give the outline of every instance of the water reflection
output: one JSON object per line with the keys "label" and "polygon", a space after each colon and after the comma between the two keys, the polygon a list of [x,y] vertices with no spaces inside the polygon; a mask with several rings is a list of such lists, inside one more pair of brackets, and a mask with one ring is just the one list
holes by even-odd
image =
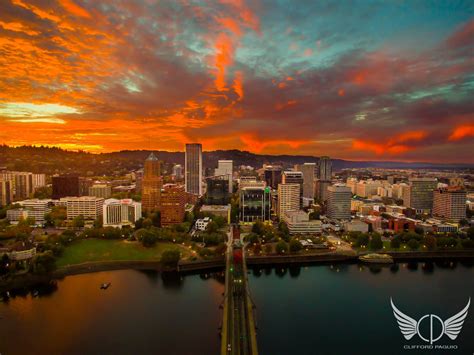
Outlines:
{"label": "water reflection", "polygon": [[56,281],[53,280],[48,282],[40,283],[35,284],[28,287],[22,287],[16,288],[0,293],[0,300],[7,304],[11,299],[19,298],[26,298],[29,296],[36,298],[48,297],[58,290],[58,286]]}

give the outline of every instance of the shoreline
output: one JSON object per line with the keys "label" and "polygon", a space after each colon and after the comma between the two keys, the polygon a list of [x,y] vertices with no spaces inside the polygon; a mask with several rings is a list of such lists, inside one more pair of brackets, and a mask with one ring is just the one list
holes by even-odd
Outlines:
{"label": "shoreline", "polygon": [[[8,279],[0,281],[0,293],[11,289],[31,286],[35,284],[53,281],[69,276],[96,272],[120,270],[130,269],[135,270],[154,270],[162,272],[171,270],[163,268],[162,264],[158,261],[120,260],[122,261],[107,261],[89,262],[62,267],[48,274],[42,275],[26,274],[18,275]],[[300,254],[257,256],[247,256],[247,264],[251,267],[296,264],[304,265],[309,264],[348,263],[359,262],[358,256],[368,253],[349,254],[345,253],[318,253],[316,254]],[[398,251],[391,251],[385,252],[393,257],[395,262],[414,261],[441,260],[441,259],[456,260],[474,259],[474,250],[449,250],[445,251],[426,251],[422,252]],[[193,273],[198,273],[203,271],[222,270],[225,266],[225,260],[222,258],[205,260],[179,262],[177,270],[172,270],[184,274]]]}

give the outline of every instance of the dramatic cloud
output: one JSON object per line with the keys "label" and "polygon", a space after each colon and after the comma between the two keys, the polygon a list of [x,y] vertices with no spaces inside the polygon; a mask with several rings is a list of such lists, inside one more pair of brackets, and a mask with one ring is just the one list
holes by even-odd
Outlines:
{"label": "dramatic cloud", "polygon": [[352,159],[371,159],[473,162],[474,82],[474,22],[471,3],[461,1],[455,5],[419,3],[401,7],[392,4],[360,2],[356,7],[341,2],[220,0],[174,1],[4,0],[0,5],[0,142],[14,145],[29,144],[55,145],[70,149],[83,149],[96,152],[126,149],[151,149],[182,150],[186,141],[201,141],[206,149],[246,149],[254,152],[323,155]]}

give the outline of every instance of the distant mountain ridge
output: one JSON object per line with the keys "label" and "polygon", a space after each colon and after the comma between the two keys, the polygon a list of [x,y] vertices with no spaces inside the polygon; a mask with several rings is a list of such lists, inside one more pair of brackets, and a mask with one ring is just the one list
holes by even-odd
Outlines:
{"label": "distant mountain ridge", "polygon": [[[42,172],[49,174],[68,172],[75,172],[87,175],[102,175],[119,174],[142,167],[145,160],[152,150],[126,150],[108,153],[94,154],[82,151],[77,152],[69,151],[54,147],[35,147],[31,146],[13,147],[0,145],[0,167],[5,167],[11,170]],[[215,168],[219,159],[233,160],[235,166],[244,165],[260,168],[264,164],[280,164],[287,167],[308,162],[318,163],[320,157],[299,155],[277,155],[257,154],[246,151],[234,150],[203,151],[203,163],[205,168]],[[474,169],[474,164],[437,163],[415,162],[411,163],[401,162],[373,161],[352,161],[340,159],[333,159],[333,169],[337,171],[346,168],[367,168],[371,167],[386,168],[439,169]],[[175,163],[184,164],[184,152],[153,151],[156,156],[166,164],[171,164]]]}

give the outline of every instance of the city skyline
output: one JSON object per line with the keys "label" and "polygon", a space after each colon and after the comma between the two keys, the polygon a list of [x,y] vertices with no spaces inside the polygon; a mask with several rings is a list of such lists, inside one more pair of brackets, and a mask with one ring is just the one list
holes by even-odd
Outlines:
{"label": "city skyline", "polygon": [[204,150],[237,149],[263,154],[327,155],[350,160],[453,162],[474,162],[472,154],[474,134],[473,78],[474,66],[471,56],[474,36],[473,6],[471,2],[446,3],[388,4],[360,2],[351,7],[336,3],[318,4],[299,2],[296,7],[284,2],[277,4],[264,1],[224,1],[213,3],[135,2],[131,4],[64,0],[49,2],[11,0],[2,3],[0,13],[1,49],[0,74],[0,143],[11,145],[44,145],[98,152],[140,149],[182,151],[186,142],[201,141]]}

